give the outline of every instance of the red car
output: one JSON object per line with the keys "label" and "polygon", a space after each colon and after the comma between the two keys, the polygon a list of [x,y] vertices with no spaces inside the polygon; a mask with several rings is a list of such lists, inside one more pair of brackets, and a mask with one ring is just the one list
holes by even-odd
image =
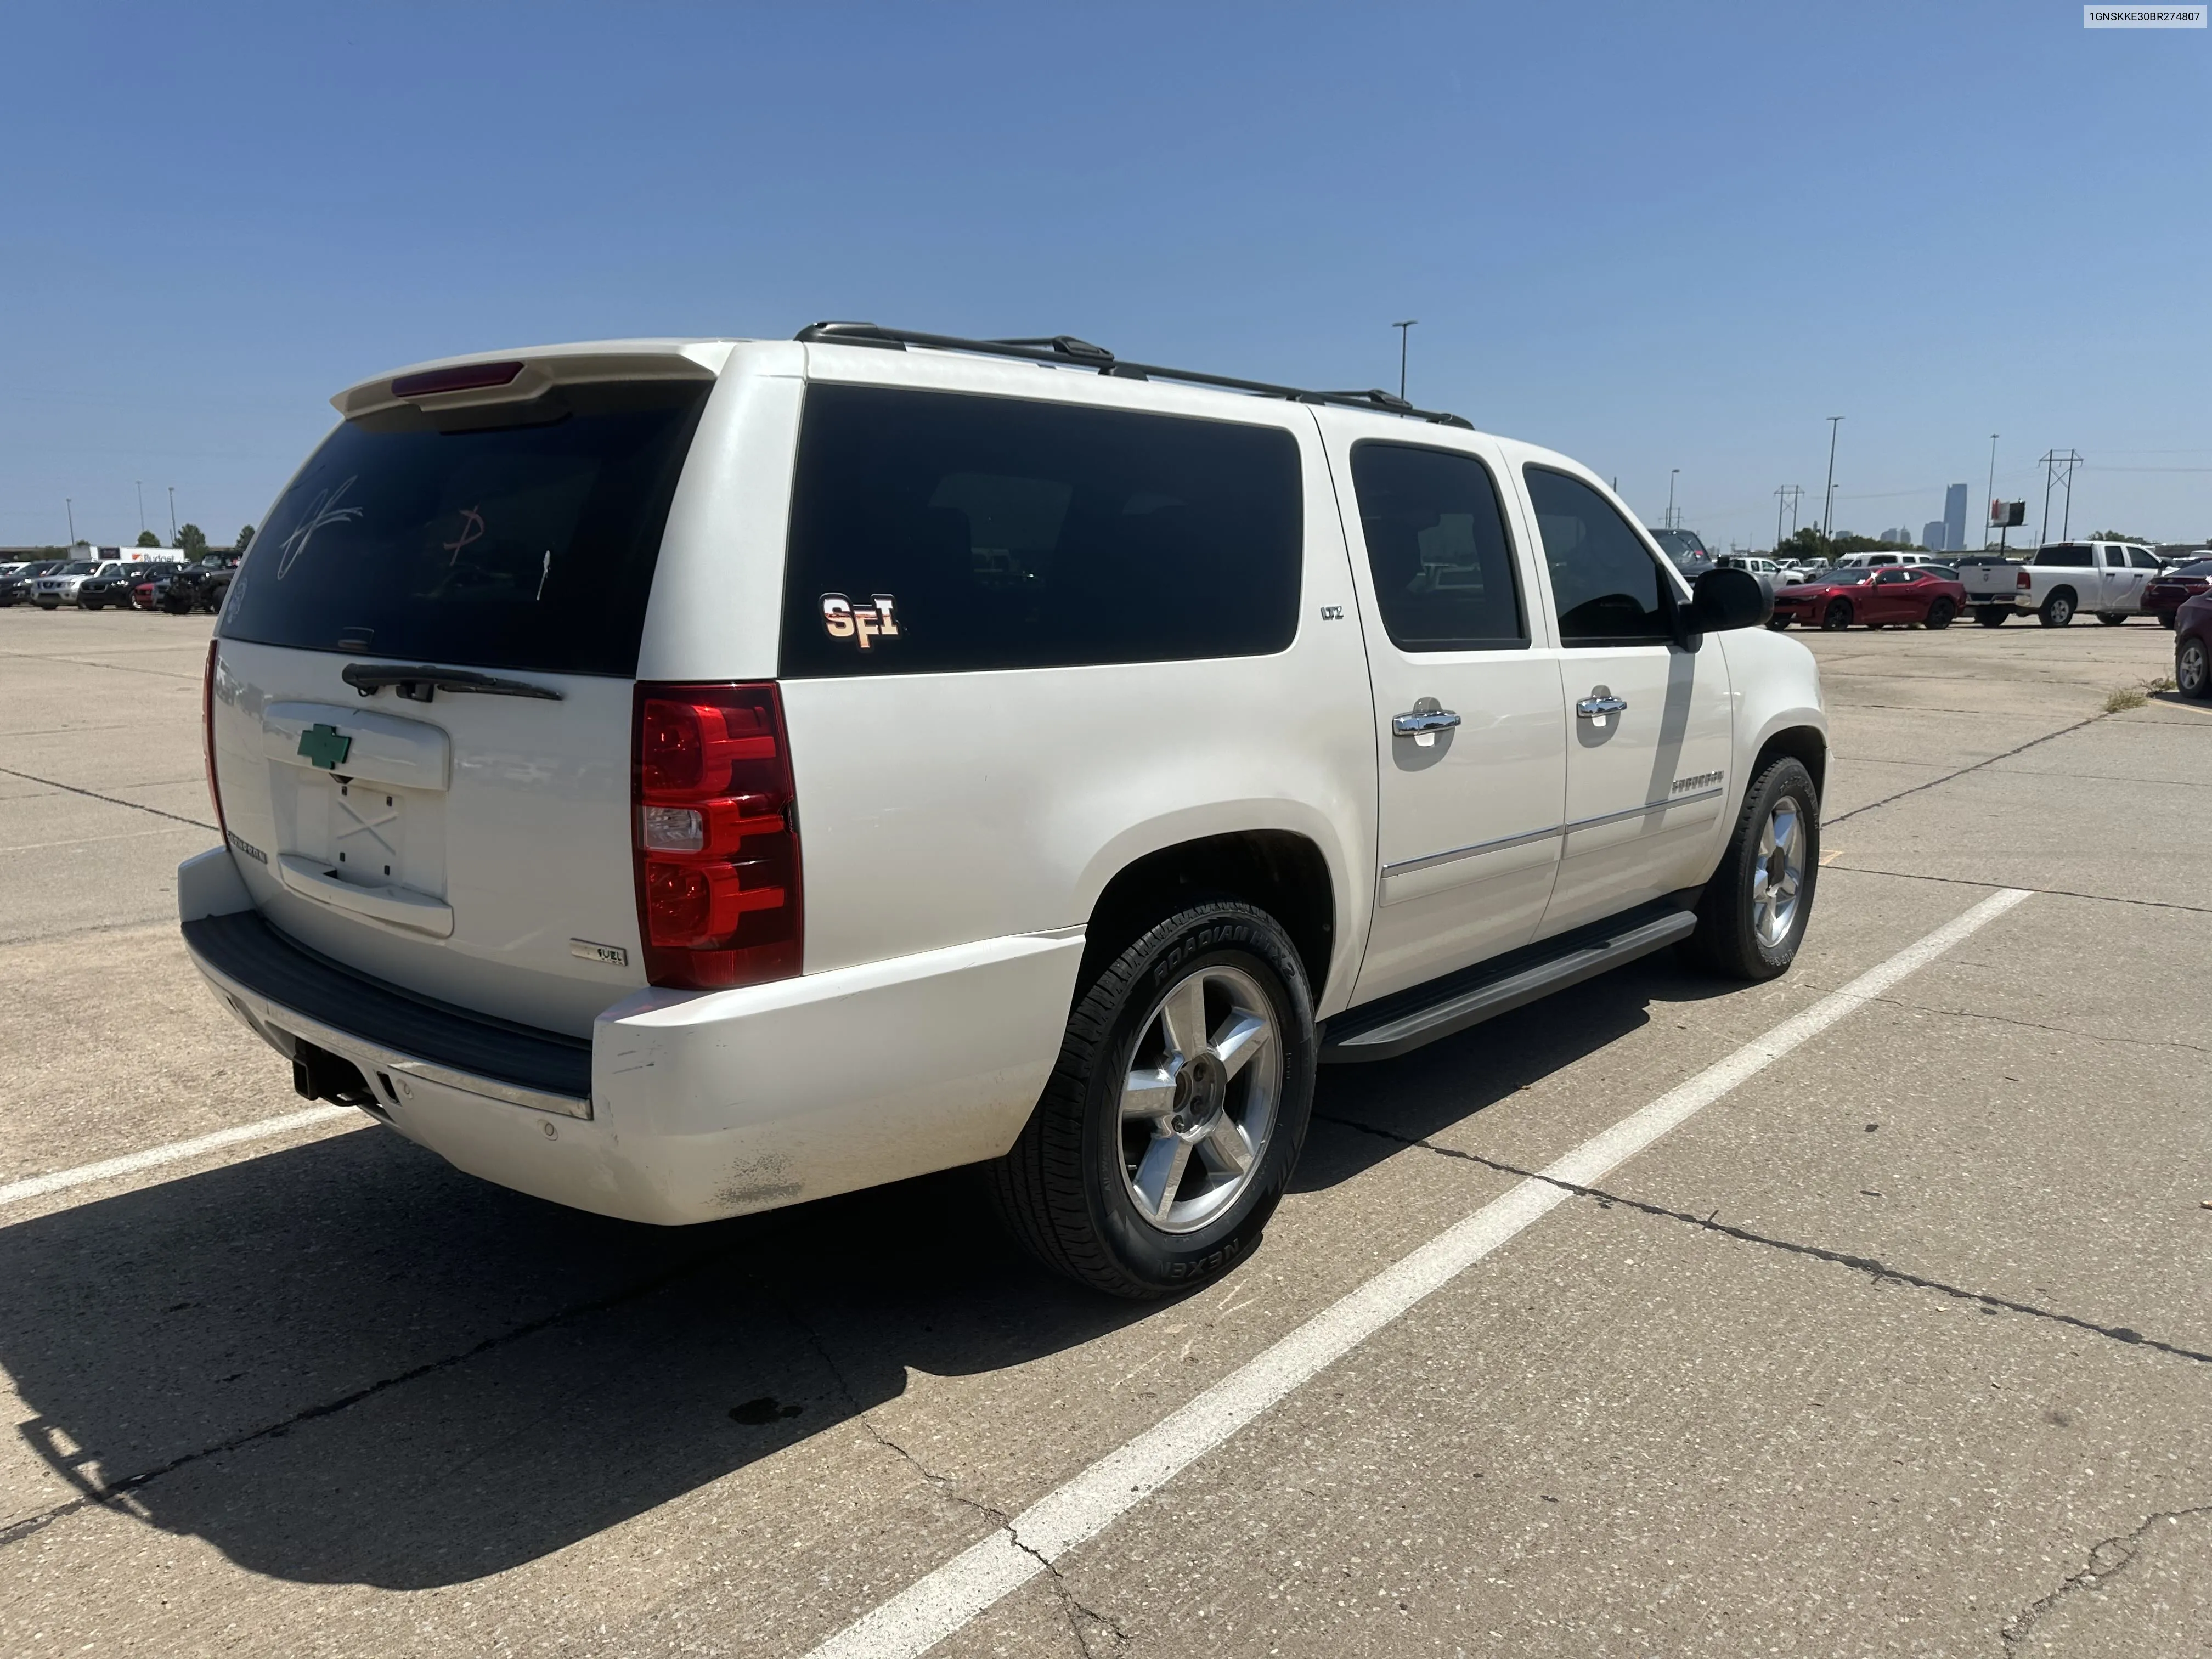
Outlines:
{"label": "red car", "polygon": [[2177,635],[2174,678],[2177,688],[2184,696],[2201,700],[2212,699],[2212,592],[2190,598],[2177,611],[2174,625]]}
{"label": "red car", "polygon": [[1838,631],[1861,623],[1871,628],[1917,623],[1936,629],[1948,628],[1965,607],[1965,589],[1954,573],[1942,566],[1848,567],[1777,591],[1770,627],[1779,629],[1794,623]]}
{"label": "red car", "polygon": [[2163,572],[2146,584],[2142,601],[2144,608],[2155,613],[2163,627],[2172,629],[2176,625],[2176,614],[2187,600],[2212,591],[2212,558],[2202,559]]}

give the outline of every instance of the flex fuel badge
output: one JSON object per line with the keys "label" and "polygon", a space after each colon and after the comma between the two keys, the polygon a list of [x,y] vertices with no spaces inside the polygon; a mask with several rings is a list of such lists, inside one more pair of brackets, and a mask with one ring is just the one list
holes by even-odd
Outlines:
{"label": "flex fuel badge", "polygon": [[901,632],[895,614],[896,597],[887,594],[873,594],[870,605],[855,605],[842,593],[823,594],[820,603],[825,632],[833,639],[855,641],[861,652],[869,651],[876,639],[896,639]]}
{"label": "flex fuel badge", "polygon": [[351,738],[327,724],[314,724],[301,733],[297,752],[319,769],[333,770],[346,760],[349,753]]}

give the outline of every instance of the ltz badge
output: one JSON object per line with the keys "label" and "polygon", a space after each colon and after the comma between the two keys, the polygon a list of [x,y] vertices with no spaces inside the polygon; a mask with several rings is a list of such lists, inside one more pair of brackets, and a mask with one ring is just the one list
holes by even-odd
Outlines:
{"label": "ltz badge", "polygon": [[831,639],[855,640],[860,651],[871,650],[874,640],[898,638],[901,634],[895,614],[895,597],[888,594],[872,594],[869,605],[855,605],[842,593],[823,594],[820,603],[823,625]]}

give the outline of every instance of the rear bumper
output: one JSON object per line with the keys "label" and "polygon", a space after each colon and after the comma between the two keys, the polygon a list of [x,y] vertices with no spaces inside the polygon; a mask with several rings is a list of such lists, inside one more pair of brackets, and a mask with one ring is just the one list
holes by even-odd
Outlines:
{"label": "rear bumper", "polygon": [[1083,945],[1081,934],[1016,936],[714,994],[641,991],[601,1013],[589,1044],[522,1029],[411,996],[303,951],[247,907],[228,852],[218,848],[179,869],[185,945],[221,1000],[256,1034],[289,1058],[304,1042],[352,1061],[377,1099],[373,1115],[468,1173],[560,1203],[635,1221],[677,1225],[768,1209],[996,1157],[1018,1135],[1059,1054]]}

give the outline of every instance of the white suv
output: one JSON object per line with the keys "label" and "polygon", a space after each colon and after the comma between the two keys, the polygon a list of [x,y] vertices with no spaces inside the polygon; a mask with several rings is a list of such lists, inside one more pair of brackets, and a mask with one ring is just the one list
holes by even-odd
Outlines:
{"label": "white suv", "polygon": [[656,1224],[706,1221],[964,1164],[984,1164],[1012,1229],[1048,1262],[1109,1291],[1149,1295],[1222,1271],[1254,1243],[1299,1154],[1317,1061],[1384,1059],[1672,943],[1725,974],[1764,979],[1790,965],[1814,900],[1826,724],[1812,657],[1765,629],[1759,585],[1741,571],[1712,571],[1692,594],[1596,476],[1571,460],[1374,394],[1311,393],[1129,363],[1079,341],[978,342],[823,324],[793,342],[629,341],[452,360],[362,383],[333,400],[343,418],[274,505],[225,602],[206,674],[210,775],[226,844],[180,870],[185,939],[225,1004],[291,1060],[301,1093],[356,1104],[468,1171],[568,1205]]}

